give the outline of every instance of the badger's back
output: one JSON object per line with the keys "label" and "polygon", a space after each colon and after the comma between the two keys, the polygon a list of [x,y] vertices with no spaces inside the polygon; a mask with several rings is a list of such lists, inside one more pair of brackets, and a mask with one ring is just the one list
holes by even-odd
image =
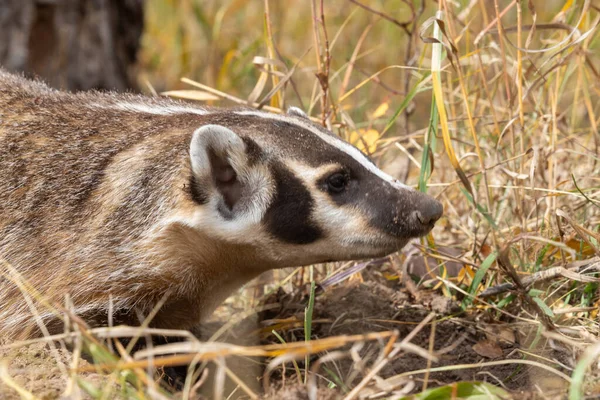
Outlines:
{"label": "badger's back", "polygon": [[[143,280],[131,272],[141,260],[131,258],[131,251],[158,220],[173,210],[181,192],[185,192],[188,149],[192,126],[199,126],[206,117],[193,109],[175,118],[163,114],[123,109],[122,104],[144,104],[147,108],[165,109],[185,106],[165,99],[157,100],[138,97],[96,93],[71,94],[52,90],[40,83],[30,81],[0,71],[0,258],[6,262],[0,284],[0,333],[3,326],[22,329],[23,318],[30,319],[31,314],[17,285],[10,281],[18,279],[10,271],[16,272],[35,288],[44,288],[43,296],[59,302],[68,292],[81,303],[92,303],[107,292],[118,294],[128,274],[141,288]],[[140,301],[144,295],[129,287],[126,302]]]}

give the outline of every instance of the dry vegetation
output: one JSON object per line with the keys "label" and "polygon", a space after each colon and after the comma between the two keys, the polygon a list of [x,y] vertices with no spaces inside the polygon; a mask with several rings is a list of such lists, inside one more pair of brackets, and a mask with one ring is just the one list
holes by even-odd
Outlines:
{"label": "dry vegetation", "polygon": [[[14,346],[0,349],[8,358],[0,367],[0,395],[43,396],[33,384],[40,379],[61,379],[65,384],[48,395],[81,393],[94,398],[132,397],[137,398],[226,398],[231,394],[245,398],[400,398],[411,393],[418,398],[583,398],[600,393],[598,370],[600,239],[599,133],[600,113],[600,9],[593,1],[421,0],[250,1],[148,0],[147,23],[139,75],[148,92],[165,92],[215,105],[248,104],[278,112],[290,105],[302,106],[315,119],[367,151],[382,168],[442,200],[446,213],[432,234],[391,258],[356,264],[330,264],[274,273],[251,284],[221,307],[212,322],[198,332],[202,342],[179,331],[186,341],[128,355],[119,344],[108,343],[107,337],[149,334],[149,330],[97,330],[93,333],[75,332],[69,342],[77,354],[86,346],[98,365],[65,358],[60,340],[50,358],[59,366],[52,377],[28,371],[21,360],[33,352],[30,347]],[[159,373],[172,374],[176,365],[190,366],[188,377],[175,395],[160,386]]]}

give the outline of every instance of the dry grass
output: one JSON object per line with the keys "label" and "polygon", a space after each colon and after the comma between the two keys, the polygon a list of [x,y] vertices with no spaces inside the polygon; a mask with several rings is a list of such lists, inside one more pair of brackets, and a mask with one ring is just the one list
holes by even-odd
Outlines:
{"label": "dry grass", "polygon": [[[599,350],[599,210],[600,36],[598,32],[600,9],[592,1],[529,1],[487,0],[423,2],[416,0],[375,1],[353,0],[284,2],[149,0],[144,48],[141,55],[140,81],[150,88],[217,105],[243,103],[277,112],[292,104],[303,108],[315,119],[370,153],[385,170],[442,200],[446,214],[432,233],[415,246],[434,268],[424,279],[410,280],[406,273],[407,251],[373,267],[331,264],[278,274],[274,282],[258,281],[227,302],[218,315],[235,315],[205,343],[188,336],[187,342],[138,353],[132,358],[121,348],[121,358],[111,356],[102,337],[148,335],[148,329],[142,332],[101,330],[74,338],[86,343],[101,337],[92,349],[100,368],[109,371],[127,397],[169,397],[151,382],[156,367],[174,365],[215,366],[209,397],[225,398],[225,381],[233,382],[234,392],[255,399],[276,380],[283,393],[291,386],[315,399],[335,392],[345,398],[382,398],[390,394],[425,393],[427,388],[452,383],[437,373],[477,368],[489,372],[480,378],[497,386],[453,385],[438,390],[441,397],[466,397],[475,390],[498,395],[498,387],[523,390],[532,395],[578,398],[600,391],[596,368]],[[434,293],[460,306],[448,314],[424,314],[400,334],[401,316],[379,319],[365,314],[371,332],[360,329],[327,337],[320,325],[333,327],[339,321],[318,308],[321,301],[304,283],[314,281],[326,292],[354,283],[339,283],[349,269],[353,280],[374,281],[398,291],[397,282],[403,281],[411,296],[403,303],[427,307],[421,293]],[[282,298],[271,299],[279,286],[300,297],[298,313],[276,314],[254,331],[255,345],[217,344],[229,331],[258,312],[269,312]],[[442,346],[446,323],[466,330],[473,341],[466,346],[481,357],[466,364],[458,360],[439,366],[444,353],[456,350]],[[228,368],[236,359],[262,356],[264,363],[253,361],[260,384],[250,383]],[[517,371],[546,371],[557,386],[531,372],[526,385],[495,376],[497,365],[507,365]],[[196,369],[197,382],[190,378],[183,387],[183,398],[193,398],[206,385],[207,377]],[[397,373],[389,368],[411,353],[425,364]],[[23,390],[0,363],[0,377],[8,385]],[[113,393],[87,388],[93,398],[110,398]],[[342,374],[341,359],[351,359],[353,372]],[[501,344],[513,342],[510,354]],[[95,369],[87,365],[78,372]]]}

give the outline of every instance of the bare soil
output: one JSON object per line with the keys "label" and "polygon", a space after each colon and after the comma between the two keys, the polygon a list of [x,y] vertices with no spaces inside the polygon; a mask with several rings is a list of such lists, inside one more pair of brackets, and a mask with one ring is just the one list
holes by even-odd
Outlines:
{"label": "bare soil", "polygon": [[[433,292],[421,292],[421,303],[417,304],[404,292],[394,290],[380,283],[370,281],[336,288],[317,299],[314,320],[333,321],[317,324],[313,338],[341,335],[354,335],[380,331],[395,330],[399,332],[399,341],[410,334],[429,313],[436,312],[435,332],[430,324],[420,330],[410,342],[422,349],[431,349],[439,357],[439,361],[430,363],[423,357],[411,352],[401,353],[377,374],[383,379],[419,370],[446,366],[467,365],[472,366],[483,362],[523,359],[522,354],[516,350],[521,348],[549,359],[561,359],[569,364],[567,351],[553,349],[539,341],[533,349],[530,345],[535,335],[530,326],[502,321],[486,322],[485,315],[472,316],[459,314],[455,304],[449,304],[448,299]],[[458,367],[447,371],[430,373],[427,379],[428,387],[440,386],[460,381],[483,381],[504,387],[519,398],[528,397],[542,392],[547,396],[561,398],[566,392],[566,382],[549,372],[525,365],[509,363],[477,368]],[[358,384],[382,350],[382,343],[369,342],[359,352],[363,364],[360,373],[352,375],[360,365],[350,357],[343,358],[335,362],[335,371],[348,387],[352,388]],[[408,375],[406,381],[413,381],[415,391],[421,391],[424,383],[424,373]]]}
{"label": "bare soil", "polygon": [[[59,347],[54,349],[44,343],[37,343],[11,350],[0,351],[0,360],[8,360],[8,373],[16,385],[40,399],[56,399],[64,395],[86,399],[92,398],[76,384],[76,379],[80,378],[97,388],[103,387],[107,385],[112,385],[116,388],[111,398],[117,397],[116,386],[106,375],[94,373],[80,373],[70,381],[66,372],[73,361],[72,352]],[[16,391],[12,389],[4,382],[0,380],[0,399],[7,400],[17,400],[22,398]],[[78,359],[78,366],[85,366],[89,365],[85,359]]]}
{"label": "bare soil", "polygon": [[[529,325],[498,319],[496,315],[486,312],[475,315],[462,314],[459,308],[435,292],[420,291],[416,301],[396,283],[374,279],[366,282],[346,283],[330,289],[316,297],[313,319],[313,339],[344,335],[355,335],[394,330],[399,333],[396,344],[412,333],[422,320],[434,311],[434,324],[428,324],[418,330],[410,342],[425,352],[436,355],[439,361],[431,362],[412,351],[401,352],[378,373],[378,377],[368,384],[376,394],[380,389],[374,383],[390,378],[395,390],[409,389],[419,393],[426,384],[429,388],[461,381],[484,381],[506,388],[518,398],[537,398],[536,393],[543,393],[548,398],[561,398],[567,390],[565,381],[538,367],[514,363],[473,367],[477,364],[494,361],[532,359],[556,368],[558,361],[571,365],[568,352],[553,348],[539,338],[533,347],[535,333]],[[307,289],[303,288],[288,294],[281,290],[266,299],[262,304],[271,310],[245,319],[226,332],[220,340],[246,345],[277,343],[271,331],[276,330],[286,342],[304,341],[303,315],[307,302]],[[66,369],[72,362],[71,352],[60,348],[54,353],[47,345],[39,343],[0,353],[0,358],[8,360],[8,371],[15,383],[41,399],[58,399],[70,383],[59,366],[59,361]],[[315,362],[326,354],[315,355],[309,360],[317,378],[314,386],[319,399],[341,398],[348,389],[356,386],[370,370],[386,345],[387,341],[363,341],[351,351],[352,345],[339,349],[334,360],[322,364],[315,370]],[[295,369],[290,362],[275,367],[269,372],[269,389],[264,391],[265,368],[270,359],[227,359],[227,366],[256,393],[262,393],[264,399],[308,399],[307,385],[300,384]],[[116,384],[107,376],[89,372],[78,376],[96,387]],[[214,379],[210,376],[197,392],[197,398],[212,398],[215,392]],[[0,381],[0,399],[19,399],[19,394]],[[205,324],[198,334],[204,338],[210,337],[224,322]],[[448,370],[426,374],[414,371],[445,366],[460,366]],[[526,357],[518,349],[524,349],[545,359]],[[237,386],[227,379],[225,394]],[[72,391],[78,391],[86,399],[86,394],[71,381]],[[162,371],[172,378],[175,370],[168,368]],[[303,372],[305,360],[298,360],[298,366]],[[177,397],[177,387],[171,387],[171,392]],[[88,365],[86,360],[79,360],[79,365]],[[238,390],[237,394],[244,398],[244,393]]]}

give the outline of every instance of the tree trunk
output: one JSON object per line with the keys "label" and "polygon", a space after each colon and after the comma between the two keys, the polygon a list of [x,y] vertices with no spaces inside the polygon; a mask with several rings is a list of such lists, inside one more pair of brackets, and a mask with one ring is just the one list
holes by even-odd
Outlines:
{"label": "tree trunk", "polygon": [[135,72],[136,57],[143,28],[143,0],[0,0],[0,65],[12,71],[22,71],[31,76],[38,76],[54,87],[71,90],[108,89],[123,91],[129,89],[136,89]]}

